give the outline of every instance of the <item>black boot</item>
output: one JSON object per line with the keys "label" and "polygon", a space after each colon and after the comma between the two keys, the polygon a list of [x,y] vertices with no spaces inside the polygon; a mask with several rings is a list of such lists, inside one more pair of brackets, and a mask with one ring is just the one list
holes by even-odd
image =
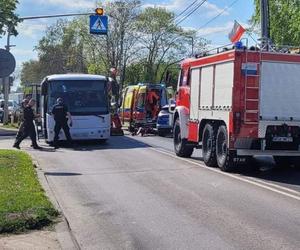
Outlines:
{"label": "black boot", "polygon": [[19,149],[20,149],[20,146],[16,143],[14,143],[13,146],[14,148]]}
{"label": "black boot", "polygon": [[43,148],[38,145],[36,144],[32,146],[34,150],[35,149],[41,149]]}

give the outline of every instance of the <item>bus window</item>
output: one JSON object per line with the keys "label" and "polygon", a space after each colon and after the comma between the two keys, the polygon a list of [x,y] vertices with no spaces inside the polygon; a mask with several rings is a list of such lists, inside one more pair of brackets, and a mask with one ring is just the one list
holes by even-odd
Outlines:
{"label": "bus window", "polygon": [[48,93],[50,94],[48,101],[48,111],[49,113],[56,102],[56,99],[60,97],[63,98],[65,104],[67,105],[69,110],[72,115],[94,115],[107,114],[109,111],[109,105],[107,95],[106,85],[106,81],[86,80],[65,80],[61,81],[51,81],[49,84],[49,89]]}

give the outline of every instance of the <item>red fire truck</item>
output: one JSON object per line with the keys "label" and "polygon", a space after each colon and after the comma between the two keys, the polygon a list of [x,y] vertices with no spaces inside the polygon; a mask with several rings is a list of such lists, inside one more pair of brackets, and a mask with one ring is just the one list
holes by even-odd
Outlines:
{"label": "red fire truck", "polygon": [[194,149],[202,146],[203,158],[206,165],[211,166],[217,166],[224,171],[232,171],[238,163],[244,162],[255,155],[266,155],[273,156],[275,161],[279,165],[300,165],[300,55],[284,53],[261,51],[243,48],[239,49],[224,50],[219,53],[187,59],[182,62],[176,99],[176,107],[174,115],[174,146],[176,154],[181,157],[190,157]]}

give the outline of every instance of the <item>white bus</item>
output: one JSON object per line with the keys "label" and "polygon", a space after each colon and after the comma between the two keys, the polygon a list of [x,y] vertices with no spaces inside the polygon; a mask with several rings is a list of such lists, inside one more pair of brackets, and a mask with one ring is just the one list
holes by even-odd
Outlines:
{"label": "white bus", "polygon": [[[73,119],[73,126],[69,129],[73,140],[98,140],[105,141],[110,137],[111,117],[110,113],[108,93],[108,82],[105,76],[82,74],[61,74],[59,75],[52,75],[45,77],[41,84],[41,101],[42,125],[45,138],[48,143],[52,143],[54,139],[54,127],[55,123],[51,112],[52,108],[56,102],[57,98],[62,97]],[[59,140],[66,140],[65,136],[62,130],[59,135]]]}

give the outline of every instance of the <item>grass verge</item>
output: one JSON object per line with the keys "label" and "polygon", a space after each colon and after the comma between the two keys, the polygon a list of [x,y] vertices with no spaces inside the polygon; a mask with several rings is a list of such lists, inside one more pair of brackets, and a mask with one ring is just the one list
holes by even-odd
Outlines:
{"label": "grass verge", "polygon": [[29,155],[23,152],[12,150],[0,150],[0,233],[13,233],[23,231],[30,229],[39,229],[44,226],[50,225],[58,215],[58,213],[46,196],[39,182],[31,159]]}
{"label": "grass verge", "polygon": [[19,128],[19,124],[17,123],[8,123],[3,125],[4,128],[13,129],[18,129]]}

